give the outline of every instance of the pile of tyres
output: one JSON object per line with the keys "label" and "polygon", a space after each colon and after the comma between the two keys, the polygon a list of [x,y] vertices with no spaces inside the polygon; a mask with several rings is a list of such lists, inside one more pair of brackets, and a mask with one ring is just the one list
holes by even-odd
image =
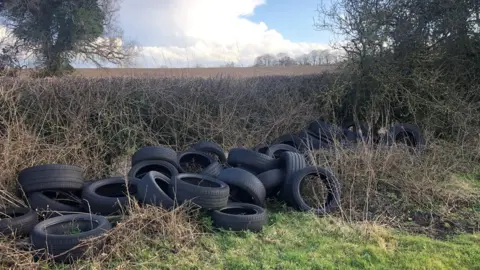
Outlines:
{"label": "pile of tyres", "polygon": [[[92,181],[85,181],[82,168],[73,165],[53,164],[37,165],[20,171],[18,178],[18,191],[25,199],[30,208],[15,207],[0,210],[0,233],[7,235],[28,235],[33,249],[57,261],[70,262],[84,255],[88,247],[99,249],[104,245],[101,241],[89,247],[78,245],[85,239],[102,235],[109,231],[113,226],[107,217],[123,213],[134,197],[141,205],[152,205],[171,210],[187,203],[203,209],[205,213],[211,217],[214,227],[234,231],[248,230],[255,232],[261,231],[268,219],[266,208],[267,198],[275,198],[300,211],[312,211],[319,215],[324,215],[335,211],[340,206],[341,184],[328,168],[309,166],[302,151],[306,149],[306,143],[291,143],[283,136],[270,144],[258,146],[252,149],[242,148],[229,149],[228,154],[215,142],[201,141],[180,152],[164,146],[149,146],[138,149],[131,158],[131,167],[127,175]],[[327,188],[328,194],[324,203],[319,205],[309,205],[300,192],[302,181],[311,176],[316,176]],[[318,136],[321,142],[329,142],[331,133],[301,131],[314,139]],[[358,134],[350,138],[359,138]]]}
{"label": "pile of tyres", "polygon": [[[289,145],[302,152],[323,149],[333,149],[340,146],[346,147],[353,146],[360,142],[372,144],[377,144],[392,145],[400,143],[407,144],[414,150],[419,151],[423,150],[425,145],[425,139],[419,127],[413,124],[396,124],[390,127],[385,133],[381,134],[365,123],[357,123],[353,121],[349,121],[340,126],[321,121],[313,121],[305,128],[298,132],[294,133],[285,134],[272,141],[271,144],[284,144]],[[260,144],[255,148],[261,152],[265,152],[268,146],[264,144]]]}

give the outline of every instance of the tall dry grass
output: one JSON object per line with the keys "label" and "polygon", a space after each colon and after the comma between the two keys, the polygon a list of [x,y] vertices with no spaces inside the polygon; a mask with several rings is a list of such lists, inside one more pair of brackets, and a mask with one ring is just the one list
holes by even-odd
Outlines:
{"label": "tall dry grass", "polygon": [[[282,134],[299,131],[315,118],[332,118],[332,96],[328,94],[335,88],[335,77],[330,74],[305,76],[279,76],[242,79],[229,77],[203,78],[133,78],[124,77],[91,79],[76,77],[57,79],[11,79],[0,82],[0,175],[0,184],[3,190],[14,191],[16,175],[21,169],[41,163],[58,163],[77,164],[85,169],[87,179],[96,179],[118,174],[119,161],[125,161],[138,148],[145,145],[168,145],[179,151],[200,139],[214,140],[228,149],[232,147],[252,147],[256,144],[266,142]],[[384,149],[366,144],[353,148],[338,147],[333,156],[324,151],[319,153],[324,156],[322,163],[335,169],[344,182],[354,178],[357,184],[369,183],[376,189],[399,189],[409,196],[400,198],[423,208],[428,204],[424,201],[440,194],[438,185],[427,193],[419,192],[437,183],[442,183],[454,173],[472,172],[478,165],[478,136],[455,136],[453,142],[433,138],[427,127],[424,132],[428,139],[427,149],[422,155],[416,156],[397,148]],[[355,197],[350,200],[351,209],[364,209],[367,213],[376,204],[368,200],[367,207]],[[465,133],[471,134],[479,127],[472,126]],[[353,191],[366,192],[362,188],[352,187]],[[454,195],[450,202],[457,202]],[[454,115],[455,120],[461,119]]]}
{"label": "tall dry grass", "polygon": [[447,233],[468,231],[473,232],[480,230],[480,213],[475,208],[480,200],[480,183],[470,174],[478,169],[478,159],[480,155],[480,145],[478,140],[467,147],[459,146],[455,143],[437,140],[429,140],[426,149],[422,152],[412,154],[411,150],[404,145],[384,146],[386,145],[375,146],[363,143],[349,148],[338,147],[333,151],[315,151],[311,156],[314,164],[330,168],[339,179],[342,187],[341,210],[339,214],[348,221],[374,221],[410,230],[424,232],[434,235],[443,235]]}
{"label": "tall dry grass", "polygon": [[309,121],[321,116],[319,106],[312,101],[314,93],[322,89],[324,77],[319,75],[306,77],[268,77],[244,80],[231,78],[205,79],[106,78],[98,79],[71,78],[59,79],[11,80],[0,82],[0,147],[2,158],[0,183],[11,187],[16,174],[23,168],[40,163],[60,162],[79,165],[86,169],[86,178],[98,178],[110,175],[117,158],[130,154],[141,145],[169,145],[176,149],[180,149],[200,139],[212,139],[228,148],[234,146],[250,146],[289,131],[299,129]]}
{"label": "tall dry grass", "polygon": [[[332,119],[337,96],[332,94],[338,82],[330,73],[305,76],[275,76],[243,79],[228,77],[204,78],[143,78],[127,77],[105,78],[13,79],[0,81],[0,185],[2,204],[20,203],[15,191],[17,173],[24,168],[42,163],[60,163],[75,164],[84,168],[86,179],[97,179],[118,174],[119,162],[126,160],[138,148],[145,145],[168,145],[179,151],[200,139],[213,140],[224,146],[226,150],[232,147],[251,147],[286,133],[299,131],[311,121],[319,118]],[[362,143],[354,147],[336,147],[334,151],[316,151],[310,155],[314,163],[332,168],[342,184],[342,206],[340,215],[349,221],[374,220],[405,228],[408,221],[424,224],[413,228],[420,231],[429,229],[444,231],[447,223],[459,231],[479,230],[478,220],[468,212],[480,199],[478,184],[475,180],[465,180],[460,176],[478,169],[480,149],[478,136],[471,135],[478,127],[458,122],[462,119],[472,119],[471,114],[460,118],[458,113],[453,115],[459,127],[465,127],[465,136],[456,135],[449,141],[433,138],[426,123],[418,123],[424,128],[428,143],[424,153],[414,155],[402,147],[384,147]],[[179,238],[187,245],[201,232],[189,216],[180,211],[170,215],[151,208],[143,209],[133,207],[128,218],[108,236],[110,243],[104,253],[95,255],[91,262],[104,268],[119,256],[128,256],[130,241],[147,241],[152,234],[166,240],[167,246],[172,247]],[[27,268],[39,263],[24,259],[31,258],[29,251],[20,251],[12,241],[0,240],[0,249],[9,258],[1,258],[12,268]],[[129,231],[138,231],[132,237]]]}

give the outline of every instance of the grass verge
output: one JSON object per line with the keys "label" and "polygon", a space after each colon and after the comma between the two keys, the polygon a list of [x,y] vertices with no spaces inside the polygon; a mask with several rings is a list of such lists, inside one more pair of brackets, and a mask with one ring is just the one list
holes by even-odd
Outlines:
{"label": "grass verge", "polygon": [[[270,214],[269,224],[262,233],[255,234],[247,232],[237,233],[223,231],[217,232],[189,233],[190,243],[180,242],[176,245],[162,234],[148,239],[123,235],[122,250],[117,250],[115,255],[101,254],[91,259],[78,262],[74,265],[44,264],[39,267],[47,269],[217,269],[478,269],[480,265],[480,234],[464,234],[453,236],[440,240],[436,240],[423,235],[412,235],[373,223],[346,223],[334,217],[319,218],[312,214],[293,212],[283,209]],[[208,219],[204,219],[203,223],[208,228]]]}

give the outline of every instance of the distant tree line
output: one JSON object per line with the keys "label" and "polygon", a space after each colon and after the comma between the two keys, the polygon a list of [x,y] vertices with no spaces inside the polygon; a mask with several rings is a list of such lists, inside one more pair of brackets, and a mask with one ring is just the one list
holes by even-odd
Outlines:
{"label": "distant tree line", "polygon": [[313,50],[309,53],[298,56],[294,58],[289,55],[285,53],[280,53],[276,55],[272,54],[264,54],[259,56],[255,58],[254,66],[310,66],[334,64],[340,62],[341,56],[337,53],[330,50]]}

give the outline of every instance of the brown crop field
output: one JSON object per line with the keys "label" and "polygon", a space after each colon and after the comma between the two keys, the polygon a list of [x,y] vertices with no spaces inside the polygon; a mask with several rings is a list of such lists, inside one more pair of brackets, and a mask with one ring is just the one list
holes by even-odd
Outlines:
{"label": "brown crop field", "polygon": [[253,77],[273,75],[306,75],[322,73],[322,72],[334,70],[339,66],[335,65],[322,65],[320,66],[304,66],[282,67],[229,67],[207,68],[115,68],[91,69],[87,68],[83,69],[77,69],[75,74],[88,77],[123,76],[148,77],[152,76],[157,77],[209,77],[222,76],[245,77]]}

